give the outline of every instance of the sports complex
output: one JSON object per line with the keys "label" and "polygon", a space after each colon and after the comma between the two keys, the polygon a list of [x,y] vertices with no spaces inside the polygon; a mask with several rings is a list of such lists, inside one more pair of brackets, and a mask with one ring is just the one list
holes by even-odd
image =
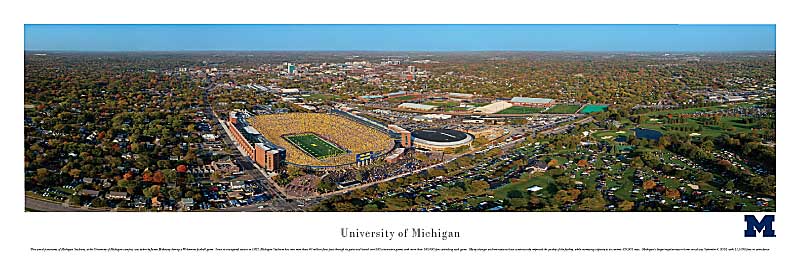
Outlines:
{"label": "sports complex", "polygon": [[[366,159],[373,159],[384,155],[393,149],[395,142],[389,134],[374,128],[353,118],[337,114],[317,113],[287,113],[282,114],[257,115],[252,118],[252,126],[270,142],[286,149],[286,163],[303,167],[320,168],[340,166],[352,164]],[[369,153],[369,158],[358,155]]]}

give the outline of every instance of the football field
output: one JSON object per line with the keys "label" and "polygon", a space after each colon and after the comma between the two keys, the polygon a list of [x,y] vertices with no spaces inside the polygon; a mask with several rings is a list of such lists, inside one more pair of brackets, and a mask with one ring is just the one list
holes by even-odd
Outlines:
{"label": "football field", "polygon": [[286,140],[310,155],[318,159],[321,159],[345,153],[342,149],[328,142],[314,134],[302,134],[300,135],[295,135],[285,136]]}

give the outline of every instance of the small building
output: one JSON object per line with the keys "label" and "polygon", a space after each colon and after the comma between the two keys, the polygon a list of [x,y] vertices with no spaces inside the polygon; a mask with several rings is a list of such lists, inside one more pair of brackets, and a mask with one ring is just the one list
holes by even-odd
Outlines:
{"label": "small building", "polygon": [[402,156],[405,151],[405,148],[397,148],[388,155],[386,156],[385,161],[392,163],[396,162]]}
{"label": "small building", "polygon": [[194,202],[193,198],[183,198],[182,197],[181,202],[185,208],[190,208],[194,206]]}
{"label": "small building", "polygon": [[211,166],[214,172],[219,174],[223,176],[228,176],[236,172],[240,172],[240,168],[234,163],[230,160],[219,160],[211,163]]}
{"label": "small building", "polygon": [[205,134],[203,134],[202,137],[204,139],[207,141],[216,141],[217,137],[215,134],[207,133]]}
{"label": "small building", "polygon": [[83,196],[96,197],[99,195],[99,191],[86,189],[84,189],[80,191],[80,195]]}
{"label": "small building", "polygon": [[547,170],[548,168],[548,164],[545,162],[540,160],[536,160],[531,163],[531,165],[526,169],[532,170],[532,172],[543,172]]}
{"label": "small building", "polygon": [[127,192],[123,192],[111,191],[105,195],[107,199],[116,200],[127,200],[128,198],[128,194]]}
{"label": "small building", "polygon": [[231,189],[241,189],[245,186],[245,182],[243,181],[231,181],[230,184]]}
{"label": "small building", "polygon": [[748,100],[745,97],[732,95],[726,95],[724,98],[726,102],[739,102]]}

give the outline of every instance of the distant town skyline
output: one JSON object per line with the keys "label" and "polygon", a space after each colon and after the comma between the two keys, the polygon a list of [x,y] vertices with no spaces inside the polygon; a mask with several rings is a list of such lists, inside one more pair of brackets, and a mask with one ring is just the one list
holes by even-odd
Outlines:
{"label": "distant town skyline", "polygon": [[25,40],[24,47],[26,51],[590,51],[594,52],[613,51],[627,51],[650,52],[658,51],[687,52],[762,51],[775,51],[776,41],[775,25],[25,25]]}

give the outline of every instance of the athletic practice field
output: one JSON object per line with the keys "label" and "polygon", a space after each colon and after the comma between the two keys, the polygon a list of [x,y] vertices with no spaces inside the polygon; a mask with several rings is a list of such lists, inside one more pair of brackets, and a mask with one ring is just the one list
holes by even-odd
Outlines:
{"label": "athletic practice field", "polygon": [[539,113],[544,110],[544,108],[532,107],[526,107],[514,106],[498,112],[498,114],[528,114]]}
{"label": "athletic practice field", "polygon": [[314,134],[303,134],[299,135],[293,135],[285,136],[286,140],[317,159],[321,159],[345,153],[343,150],[328,142]]}
{"label": "athletic practice field", "polygon": [[573,114],[577,112],[577,110],[581,108],[581,106],[579,105],[562,104],[558,104],[543,112],[545,113],[556,114]]}
{"label": "athletic practice field", "polygon": [[584,106],[584,107],[581,111],[581,113],[590,113],[604,111],[607,109],[608,105],[590,105],[592,104]]}

